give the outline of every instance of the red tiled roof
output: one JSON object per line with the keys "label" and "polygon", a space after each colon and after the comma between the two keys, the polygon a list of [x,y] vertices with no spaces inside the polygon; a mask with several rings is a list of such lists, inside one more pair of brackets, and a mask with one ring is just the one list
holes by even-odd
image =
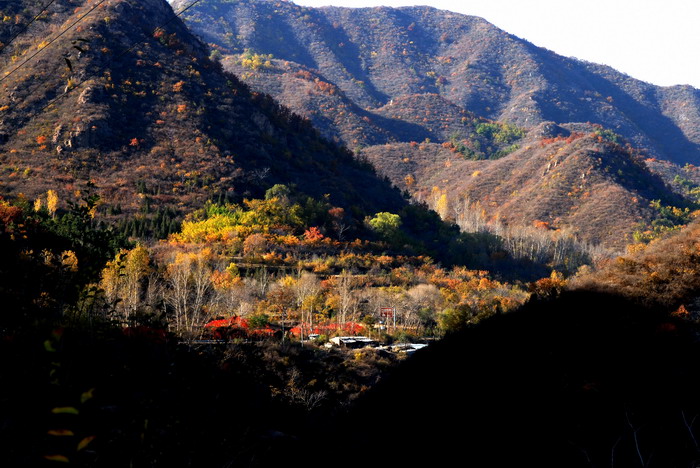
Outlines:
{"label": "red tiled roof", "polygon": [[233,316],[229,318],[214,320],[205,324],[205,328],[214,329],[224,328],[241,329],[245,330],[248,333],[254,335],[263,335],[267,336],[275,334],[275,330],[269,327],[254,329],[250,329],[247,319],[236,316]]}
{"label": "red tiled roof", "polygon": [[[319,324],[310,329],[307,325],[303,325],[305,335],[306,334],[331,334],[339,329],[339,325],[334,322],[324,324]],[[341,327],[340,327],[343,332],[349,335],[354,335],[364,333],[365,327],[361,324],[353,322],[347,322]],[[300,335],[302,326],[296,326],[289,331],[296,336]]]}

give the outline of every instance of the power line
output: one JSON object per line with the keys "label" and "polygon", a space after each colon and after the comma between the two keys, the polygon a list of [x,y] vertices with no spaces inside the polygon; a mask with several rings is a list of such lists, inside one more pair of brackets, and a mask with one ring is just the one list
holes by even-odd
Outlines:
{"label": "power line", "polygon": [[67,28],[55,37],[44,46],[24,61],[23,63],[0,79],[0,83],[19,70],[31,60],[46,49],[57,40],[74,27],[86,17],[101,5],[108,0],[101,0],[100,2],[91,8],[88,12],[83,15]]}
{"label": "power line", "polygon": [[29,23],[10,39],[8,43],[4,45],[0,48],[0,52],[9,46],[17,37],[23,33],[53,4],[57,0],[52,0],[42,8],[42,9]]}
{"label": "power line", "polygon": [[[153,33],[163,28],[179,17],[185,12],[191,8],[198,3],[199,3],[203,0],[195,0],[195,1],[168,20],[154,29]],[[48,103],[42,108],[40,112],[42,112],[49,107],[59,100],[63,98],[86,83],[86,81],[83,81],[63,94],[55,98]],[[110,62],[112,62],[116,59],[121,57],[131,51],[139,45],[145,42],[145,40],[134,43],[131,47],[130,47],[114,57]]]}

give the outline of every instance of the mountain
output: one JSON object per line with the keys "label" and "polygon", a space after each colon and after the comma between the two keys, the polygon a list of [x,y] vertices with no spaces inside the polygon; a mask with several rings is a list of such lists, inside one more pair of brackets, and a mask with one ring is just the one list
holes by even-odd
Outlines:
{"label": "mountain", "polygon": [[22,195],[33,199],[50,189],[57,190],[62,207],[94,185],[102,197],[100,210],[107,216],[144,215],[167,209],[177,215],[201,206],[205,199],[239,199],[244,196],[259,195],[277,182],[293,185],[313,196],[325,196],[358,218],[381,211],[396,211],[406,204],[403,198],[365,164],[355,160],[350,152],[322,138],[311,125],[265,95],[254,92],[209,57],[209,49],[192,35],[164,0],[133,1],[73,0],[53,4],[33,22],[43,5],[36,1],[13,2],[5,13],[12,13],[12,28],[3,29],[3,39],[19,33],[18,37],[0,50],[0,164],[0,189],[4,195]]}
{"label": "mountain", "polygon": [[[278,97],[286,104],[293,104],[292,83],[299,87],[298,80],[330,84],[326,91],[337,95],[336,108],[348,101],[371,114],[405,96],[436,94],[446,101],[440,106],[448,116],[452,105],[487,118],[530,128],[542,122],[593,122],[609,128],[654,156],[680,163],[700,161],[700,91],[688,86],[658,87],[632,78],[607,67],[560,56],[500,30],[483,19],[428,7],[374,8],[302,7],[289,2],[240,0],[236,1],[209,0],[196,5],[184,15],[189,26],[206,41],[228,54],[272,54],[269,63],[256,67],[240,59],[228,59],[227,66],[243,75],[245,80]],[[436,114],[418,103],[411,109],[428,118],[421,124],[428,133],[439,134],[441,114]],[[357,144],[347,135],[343,139],[350,147],[367,144],[358,138]],[[316,112],[327,117],[334,111],[316,105]],[[185,0],[173,1],[176,10],[188,4]],[[310,94],[320,94],[325,91],[309,89]],[[344,134],[336,125],[332,130]]]}
{"label": "mountain", "polygon": [[444,217],[454,218],[460,226],[476,214],[485,223],[493,221],[511,225],[538,225],[547,229],[569,228],[583,241],[620,248],[634,241],[634,234],[644,224],[659,217],[659,207],[654,208],[652,200],[661,200],[663,205],[684,205],[682,198],[671,192],[660,176],[650,172],[634,151],[601,137],[600,131],[584,133],[573,130],[577,126],[558,126],[550,123],[539,125],[520,141],[521,147],[506,157],[495,160],[468,160],[453,146],[421,143],[417,145],[403,144],[378,145],[364,149],[362,154],[403,188],[414,192],[414,197],[436,206],[440,197],[445,197]]}
{"label": "mountain", "polygon": [[[660,88],[628,77],[610,68],[562,57],[501,31],[484,20],[427,7],[380,8],[305,8],[289,2],[240,0],[224,1],[209,0],[197,4],[183,15],[190,28],[210,44],[224,66],[256,90],[270,94],[295,112],[309,118],[325,136],[348,146],[418,200],[425,201],[446,219],[454,218],[460,225],[467,201],[483,211],[484,222],[499,222],[515,226],[543,225],[572,232],[583,241],[618,249],[634,241],[634,233],[662,217],[655,200],[661,200],[663,205],[686,207],[687,190],[670,190],[677,169],[658,171],[660,165],[644,164],[644,160],[668,161],[672,164],[700,161],[698,90],[687,87]],[[177,11],[189,3],[179,0],[172,3]],[[436,206],[442,195],[446,196],[442,207]]]}

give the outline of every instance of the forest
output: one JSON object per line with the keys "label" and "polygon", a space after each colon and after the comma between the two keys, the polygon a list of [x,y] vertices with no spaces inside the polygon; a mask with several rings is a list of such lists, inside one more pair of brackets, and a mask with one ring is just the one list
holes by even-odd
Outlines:
{"label": "forest", "polygon": [[[187,216],[179,230],[158,241],[137,241],[98,219],[99,196],[88,194],[66,204],[52,191],[34,201],[21,198],[0,203],[2,252],[3,348],[6,356],[16,356],[2,366],[3,381],[16,381],[7,397],[23,405],[39,394],[42,401],[27,414],[9,414],[6,422],[14,431],[5,433],[12,441],[11,460],[30,464],[39,455],[45,460],[98,464],[103,457],[114,457],[122,463],[177,459],[185,454],[156,455],[184,424],[194,424],[200,416],[184,413],[197,411],[204,402],[181,390],[185,378],[194,393],[211,391],[199,386],[209,380],[190,375],[198,365],[210,366],[215,379],[241,378],[251,386],[265,385],[266,390],[253,398],[254,404],[278,409],[269,416],[253,417],[257,424],[291,423],[298,411],[304,414],[294,431],[313,429],[316,418],[341,412],[402,360],[401,355],[369,349],[350,352],[320,347],[334,335],[365,334],[384,344],[432,339],[477,323],[492,315],[506,313],[524,303],[531,293],[525,285],[496,280],[487,272],[457,266],[445,268],[426,255],[409,254],[421,244],[402,230],[400,216],[389,212],[366,218],[365,228],[352,228],[343,209],[275,184],[262,199],[245,199],[240,205],[211,203]],[[154,392],[173,393],[165,398],[186,409],[175,422],[162,404],[153,406]],[[562,276],[554,272],[551,284],[539,282],[536,294],[548,294],[565,284]],[[131,439],[139,432],[166,437],[137,447]],[[113,387],[114,373],[137,372],[138,378],[123,376],[119,395]],[[174,364],[182,375],[152,381]],[[259,433],[243,443],[243,449],[257,451]],[[191,464],[203,462],[210,456],[197,451],[188,455]],[[378,312],[389,305],[397,312],[390,322]],[[309,342],[309,333],[321,335]],[[32,361],[30,368],[16,365]]]}
{"label": "forest", "polygon": [[[549,267],[550,274],[533,282],[506,281],[487,271],[441,265],[423,253],[424,241],[405,228],[401,215],[383,211],[354,224],[344,209],[278,184],[267,190],[264,198],[222,204],[213,201],[186,216],[178,230],[159,240],[129,238],[118,227],[99,220],[99,196],[87,193],[72,201],[61,200],[53,191],[32,201],[25,198],[1,201],[2,300],[7,306],[2,317],[3,380],[17,382],[4,392],[5,402],[14,402],[5,419],[11,459],[15,463],[67,462],[89,466],[170,463],[180,466],[237,463],[257,467],[279,462],[290,447],[304,447],[331,436],[366,442],[370,435],[357,426],[392,387],[408,385],[425,373],[424,361],[486,350],[485,337],[527,330],[492,357],[460,358],[458,367],[469,366],[461,380],[421,390],[429,394],[447,385],[471,385],[465,375],[493,376],[497,360],[528,335],[544,344],[568,338],[574,342],[599,333],[587,316],[596,308],[615,324],[605,335],[605,347],[619,340],[639,340],[639,347],[662,332],[659,352],[665,355],[667,341],[693,355],[696,319],[700,316],[697,223],[651,241],[630,246],[627,257],[601,257],[565,274]],[[322,346],[335,335],[365,335],[380,343],[431,342],[419,359],[378,348],[347,350]],[[628,383],[595,381],[590,388],[626,400]],[[631,423],[632,432],[661,423],[638,414],[665,410],[653,399],[633,416],[648,421]],[[481,397],[504,418],[518,417],[520,411],[487,394]],[[685,396],[697,384],[674,378],[666,383]],[[645,434],[647,442],[668,451],[679,442]],[[513,264],[506,249],[497,251],[502,267]],[[401,406],[390,406],[397,422],[407,417]],[[578,460],[557,444],[557,459]],[[594,370],[560,362],[577,375]],[[394,307],[396,316],[389,319],[380,312],[386,306]],[[569,359],[570,345],[553,344]],[[608,440],[588,439],[593,451]],[[457,369],[443,369],[438,380],[452,376]],[[679,410],[692,420],[693,403]],[[634,455],[623,442],[619,458]],[[425,408],[430,420],[446,413]],[[517,401],[529,391],[503,397]],[[681,360],[677,373],[691,369]],[[556,379],[557,371],[541,378]],[[468,459],[484,456],[477,450]],[[179,444],[184,433],[190,443]],[[694,437],[690,421],[686,430]]]}

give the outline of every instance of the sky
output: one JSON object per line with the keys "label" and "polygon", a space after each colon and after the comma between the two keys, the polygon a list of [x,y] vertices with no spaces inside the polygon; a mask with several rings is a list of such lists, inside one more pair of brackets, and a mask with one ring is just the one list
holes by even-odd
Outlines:
{"label": "sky", "polygon": [[298,4],[308,6],[321,6],[330,5],[352,7],[425,5],[484,18],[505,31],[562,55],[607,65],[638,79],[663,86],[689,84],[700,89],[700,1],[696,0],[462,0],[411,1],[403,0],[293,0]]}

